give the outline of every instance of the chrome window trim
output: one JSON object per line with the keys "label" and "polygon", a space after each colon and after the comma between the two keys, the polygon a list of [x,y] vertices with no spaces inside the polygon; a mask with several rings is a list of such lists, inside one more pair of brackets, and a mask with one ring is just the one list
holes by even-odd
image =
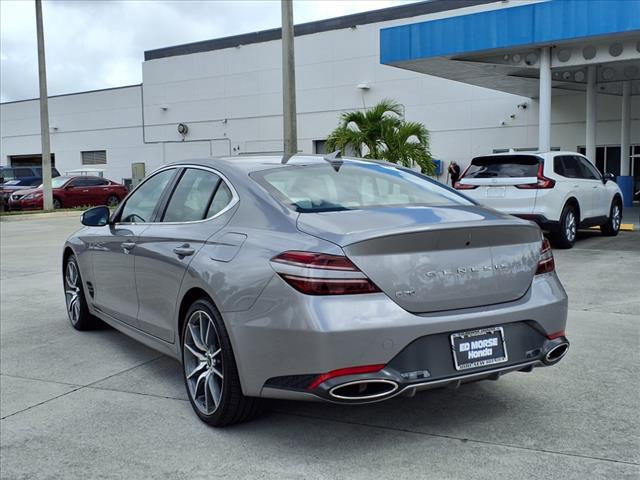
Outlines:
{"label": "chrome window trim", "polygon": [[[173,225],[185,225],[202,223],[210,221],[224,214],[236,205],[240,200],[236,190],[227,177],[217,170],[215,168],[192,164],[181,164],[162,167],[152,172],[153,173],[147,178],[149,179],[165,170],[187,168],[193,168],[208,171],[218,176],[226,185],[232,193],[232,199],[220,212],[210,217],[200,220],[180,222],[146,222],[142,223],[132,222],[116,222],[115,225]],[[146,178],[145,181],[141,182],[131,193],[132,196],[147,180]],[[127,202],[123,202],[123,209],[125,204]]]}

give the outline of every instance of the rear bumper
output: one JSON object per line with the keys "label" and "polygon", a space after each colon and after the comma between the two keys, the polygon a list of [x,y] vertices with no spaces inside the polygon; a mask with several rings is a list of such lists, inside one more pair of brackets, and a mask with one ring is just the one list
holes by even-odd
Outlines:
{"label": "rear bumper", "polygon": [[[417,392],[430,389],[446,387],[456,387],[462,384],[482,380],[496,380],[506,373],[517,371],[529,372],[538,367],[553,365],[561,360],[568,350],[570,344],[567,338],[563,336],[550,340],[540,333],[535,325],[524,322],[504,325],[507,348],[510,358],[505,362],[486,367],[480,367],[457,372],[453,364],[449,340],[450,333],[422,337],[411,343],[378,372],[366,374],[337,377],[326,381],[315,387],[310,388],[305,383],[310,376],[301,376],[298,385],[292,377],[276,378],[268,380],[262,392],[263,396],[279,398],[286,389],[286,398],[295,398],[297,393],[303,398],[312,395],[321,401],[336,403],[361,404],[382,401],[401,395],[412,396]],[[561,352],[555,357],[549,358],[549,352]],[[379,390],[373,391],[366,389],[373,384]]]}
{"label": "rear bumper", "polygon": [[[460,378],[476,378],[497,370],[516,370],[542,364],[540,352],[537,356],[530,351],[543,348],[547,335],[565,330],[567,314],[567,297],[555,273],[535,276],[529,290],[519,300],[501,304],[418,315],[406,312],[383,293],[326,297],[300,295],[277,276],[273,277],[251,309],[243,312],[222,312],[232,342],[244,394],[251,396],[329,400],[328,391],[337,385],[331,380],[318,391],[309,391],[308,387],[315,376],[343,368],[367,365],[385,365],[385,375],[398,383],[398,393],[407,388],[414,390],[455,382]],[[455,370],[449,340],[449,333],[499,325],[523,330],[517,335],[525,340],[511,341],[515,352],[509,355],[510,362],[461,372]],[[423,366],[430,374],[418,383],[399,380],[403,373],[420,371]],[[413,366],[397,366],[403,353],[413,359]],[[434,354],[429,358],[423,358],[419,352]],[[356,378],[370,378],[370,373]],[[353,380],[345,376],[340,382]]]}
{"label": "rear bumper", "polygon": [[551,231],[556,231],[559,227],[559,221],[554,220],[550,220],[543,215],[539,214],[513,214],[513,215],[523,219],[532,221],[539,225],[542,230]]}

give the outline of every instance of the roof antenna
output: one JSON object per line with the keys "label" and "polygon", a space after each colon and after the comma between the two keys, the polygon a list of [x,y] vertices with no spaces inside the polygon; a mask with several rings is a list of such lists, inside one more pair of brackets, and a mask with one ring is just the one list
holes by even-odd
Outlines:
{"label": "roof antenna", "polygon": [[336,151],[324,156],[324,160],[331,164],[331,165],[336,172],[339,172],[340,169],[343,164],[343,162],[340,150],[336,150]]}

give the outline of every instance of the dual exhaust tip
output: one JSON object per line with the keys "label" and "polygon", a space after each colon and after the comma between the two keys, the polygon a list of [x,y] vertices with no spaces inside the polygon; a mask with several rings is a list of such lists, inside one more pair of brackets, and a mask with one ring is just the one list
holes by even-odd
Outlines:
{"label": "dual exhaust tip", "polygon": [[365,379],[345,383],[332,388],[328,393],[332,398],[343,401],[347,400],[356,401],[371,401],[389,396],[398,390],[399,384],[394,381],[385,379]]}
{"label": "dual exhaust tip", "polygon": [[[329,394],[332,398],[342,401],[373,401],[387,397],[397,392],[400,386],[397,382],[387,379],[361,379],[341,384],[330,389]],[[565,340],[551,341],[544,351],[542,361],[547,365],[552,365],[558,362],[567,354],[569,347],[569,342]]]}
{"label": "dual exhaust tip", "polygon": [[552,365],[556,363],[562,359],[567,353],[569,348],[569,343],[563,340],[553,344],[547,348],[543,358],[543,362],[548,365]]}

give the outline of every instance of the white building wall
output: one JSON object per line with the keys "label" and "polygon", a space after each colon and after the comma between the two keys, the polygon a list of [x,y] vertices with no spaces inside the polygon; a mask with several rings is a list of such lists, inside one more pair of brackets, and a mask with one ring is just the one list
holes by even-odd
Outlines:
{"label": "white building wall", "polygon": [[[107,150],[107,164],[104,168],[106,177],[120,181],[124,178],[131,178],[131,162],[145,162],[149,165],[161,165],[159,154],[161,147],[156,145],[145,145],[142,141],[141,103],[141,86],[133,86],[79,94],[51,97],[49,104],[51,135],[51,150],[55,155],[56,166],[61,173],[82,167],[81,160],[81,151],[100,150]],[[2,140],[0,144],[0,156],[3,164],[8,164],[12,155],[41,154],[39,112],[39,100],[20,101],[0,105],[0,128]]]}
{"label": "white building wall", "polygon": [[[212,155],[231,155],[282,151],[281,44],[279,40],[200,53],[151,60],[143,63],[143,87],[138,86],[50,98],[51,125],[59,128],[52,135],[52,150],[56,155],[56,164],[61,172],[80,167],[80,150],[107,150],[106,176],[116,180],[131,177],[131,162],[145,162],[148,172],[160,165],[175,160]],[[534,100],[379,64],[379,30],[383,27],[511,6],[501,3],[300,36],[295,38],[299,149],[312,154],[314,140],[323,140],[336,125],[341,112],[372,106],[384,97],[393,99],[404,105],[406,119],[424,123],[431,132],[431,150],[435,158],[466,164],[473,156],[491,153],[494,148],[524,148],[537,146],[537,104]],[[38,101],[1,104],[1,162],[6,164],[10,155],[39,153],[40,149]],[[552,107],[552,146],[573,151],[585,142],[585,98],[583,93],[554,92]],[[598,99],[598,144],[619,144],[620,98],[600,95]],[[640,143],[640,98],[633,97],[631,143]],[[176,131],[179,123],[186,123],[190,130],[184,138]],[[365,91],[356,87],[365,82],[371,87]],[[529,108],[521,109],[517,105],[527,102]]]}

